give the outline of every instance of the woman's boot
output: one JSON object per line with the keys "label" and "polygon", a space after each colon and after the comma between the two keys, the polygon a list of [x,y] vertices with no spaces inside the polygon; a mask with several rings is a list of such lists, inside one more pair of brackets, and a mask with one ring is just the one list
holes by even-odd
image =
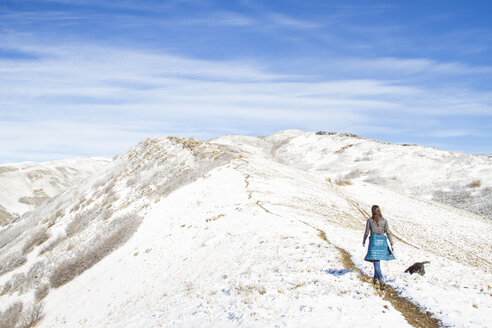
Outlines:
{"label": "woman's boot", "polygon": [[379,279],[379,281],[380,289],[383,290],[385,289],[384,280],[383,279]]}

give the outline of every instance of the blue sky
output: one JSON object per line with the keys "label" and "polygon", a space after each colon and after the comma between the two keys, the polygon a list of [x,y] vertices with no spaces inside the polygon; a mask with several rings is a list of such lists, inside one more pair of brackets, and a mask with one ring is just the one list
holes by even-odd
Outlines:
{"label": "blue sky", "polygon": [[288,128],[350,132],[393,143],[416,143],[448,150],[492,154],[492,1],[228,1],[196,0],[150,1],[58,0],[46,1],[0,0],[0,163],[23,161],[40,161],[79,156],[112,156],[123,152],[147,136],[179,135],[207,139],[227,134],[264,135]]}

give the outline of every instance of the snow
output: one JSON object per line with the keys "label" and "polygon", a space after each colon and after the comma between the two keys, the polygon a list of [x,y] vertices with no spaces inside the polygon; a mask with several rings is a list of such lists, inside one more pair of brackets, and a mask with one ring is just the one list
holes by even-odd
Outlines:
{"label": "snow", "polygon": [[[280,219],[258,207],[254,198],[250,199],[244,187],[244,175],[229,167],[215,170],[208,178],[182,188],[156,204],[146,217],[145,222],[131,241],[107,258],[105,266],[97,266],[72,283],[68,291],[58,290],[51,295],[47,312],[54,312],[53,328],[62,324],[71,326],[87,319],[87,326],[121,326],[122,321],[129,327],[138,322],[141,326],[152,327],[164,322],[171,326],[262,326],[269,324],[281,326],[311,324],[322,326],[327,320],[335,321],[347,316],[346,326],[352,326],[363,316],[374,322],[372,326],[378,326],[378,320],[384,319],[397,326],[407,326],[398,312],[389,310],[379,314],[387,303],[374,295],[367,286],[361,285],[353,272],[338,276],[327,274],[321,270],[343,268],[335,250],[321,241],[313,230],[301,222],[287,218]],[[333,308],[327,315],[327,307]],[[90,294],[88,299],[80,296]],[[89,285],[91,292],[86,292]]]}
{"label": "snow", "polygon": [[[42,202],[57,195],[87,178],[101,171],[111,161],[104,158],[77,158],[40,163],[28,162],[0,165],[0,185],[9,187],[0,189],[0,209],[2,208],[10,214],[17,214],[21,215],[26,212],[32,210]],[[21,201],[22,197],[27,198],[35,198],[31,201]],[[2,219],[0,215],[0,224]],[[39,199],[35,199],[37,195]]]}
{"label": "snow", "polygon": [[[138,144],[105,168],[100,175],[54,198],[0,233],[0,241],[5,240],[0,255],[11,254],[22,245],[32,231],[48,225],[41,220],[57,211],[63,211],[49,228],[50,239],[30,252],[26,264],[0,276],[1,287],[16,274],[28,271],[38,260],[46,264],[46,274],[39,279],[39,284],[49,282],[49,275],[65,260],[75,257],[78,251],[89,250],[110,226],[117,228],[123,214],[142,216],[141,225],[128,241],[68,283],[52,289],[43,301],[45,316],[39,327],[332,327],[410,327],[402,313],[369,283],[362,281],[359,273],[347,267],[340,249],[347,251],[355,266],[367,275],[372,275],[371,264],[363,261],[366,249],[361,246],[367,212],[373,204],[379,204],[394,234],[396,260],[383,263],[382,267],[387,283],[422,309],[430,312],[446,326],[461,327],[492,327],[491,277],[490,250],[491,222],[483,217],[426,199],[404,188],[399,191],[365,182],[363,178],[353,178],[350,185],[338,186],[325,179],[337,172],[351,171],[353,167],[340,169],[343,152],[366,152],[365,147],[389,146],[372,140],[335,134],[336,145],[327,141],[331,136],[287,130],[265,137],[225,136],[207,143],[180,138],[153,138]],[[33,302],[33,289],[0,295],[0,312],[15,300]],[[94,211],[93,217],[81,232],[65,237],[67,225],[82,214]],[[388,145],[397,150],[385,150],[383,156],[410,148],[429,157],[438,150],[423,147]],[[407,274],[403,272],[411,263],[428,260],[425,276]],[[485,157],[478,157],[474,173],[485,183],[488,178],[483,169],[491,164]],[[418,186],[422,173],[404,169],[398,177],[412,180],[406,186]],[[66,238],[50,252],[40,253],[41,249],[54,240],[57,235]],[[400,164],[391,163],[385,169],[396,175]],[[330,158],[325,154],[334,152],[349,144],[355,144]],[[427,175],[438,180],[441,173],[429,168]],[[412,160],[426,168],[429,162],[414,156]],[[15,232],[22,231],[15,239],[7,235]],[[102,208],[109,212],[106,216],[96,211]]]}

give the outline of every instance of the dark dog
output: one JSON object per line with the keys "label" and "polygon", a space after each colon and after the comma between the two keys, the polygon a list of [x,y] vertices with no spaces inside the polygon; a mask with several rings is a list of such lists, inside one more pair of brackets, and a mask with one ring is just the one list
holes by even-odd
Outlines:
{"label": "dark dog", "polygon": [[417,262],[415,263],[411,266],[407,268],[404,272],[407,273],[407,272],[411,274],[416,273],[417,273],[423,276],[425,273],[424,264],[430,263],[429,261],[426,261],[422,262]]}

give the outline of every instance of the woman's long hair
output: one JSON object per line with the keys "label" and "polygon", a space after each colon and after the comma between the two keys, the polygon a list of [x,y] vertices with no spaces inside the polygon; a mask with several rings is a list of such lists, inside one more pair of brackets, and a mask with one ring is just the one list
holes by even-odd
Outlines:
{"label": "woman's long hair", "polygon": [[373,205],[372,208],[372,217],[374,221],[375,225],[379,227],[379,221],[382,217],[381,211],[378,205]]}

